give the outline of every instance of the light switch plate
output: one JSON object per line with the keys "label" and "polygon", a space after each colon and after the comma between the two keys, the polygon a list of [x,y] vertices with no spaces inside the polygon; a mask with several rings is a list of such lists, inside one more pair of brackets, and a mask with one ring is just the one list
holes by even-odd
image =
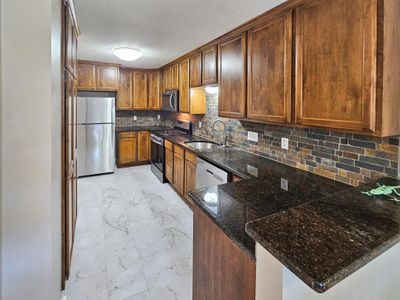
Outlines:
{"label": "light switch plate", "polygon": [[159,115],[158,113],[157,118],[159,121],[161,117],[160,118],[160,114]]}
{"label": "light switch plate", "polygon": [[251,165],[247,165],[247,173],[255,177],[258,177],[258,168]]}
{"label": "light switch plate", "polygon": [[281,148],[284,149],[288,150],[289,148],[289,139],[287,138],[282,138],[281,141]]}
{"label": "light switch plate", "polygon": [[248,135],[247,139],[254,142],[258,142],[258,133],[256,132],[248,131]]}
{"label": "light switch plate", "polygon": [[288,191],[288,180],[283,178],[281,178],[281,189],[287,191]]}
{"label": "light switch plate", "polygon": [[202,128],[202,124],[203,125],[201,121],[198,122],[198,127],[201,128]]}
{"label": "light switch plate", "polygon": [[137,116],[135,114],[133,117],[134,122],[135,121],[137,121]]}

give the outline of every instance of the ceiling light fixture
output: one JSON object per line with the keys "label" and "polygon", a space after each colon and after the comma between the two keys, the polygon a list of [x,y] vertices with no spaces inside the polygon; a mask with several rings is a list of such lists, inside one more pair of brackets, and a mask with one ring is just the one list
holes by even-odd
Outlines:
{"label": "ceiling light fixture", "polygon": [[126,47],[120,47],[122,48],[117,48],[113,50],[113,54],[118,58],[125,61],[133,61],[139,59],[143,54],[141,51],[134,49]]}

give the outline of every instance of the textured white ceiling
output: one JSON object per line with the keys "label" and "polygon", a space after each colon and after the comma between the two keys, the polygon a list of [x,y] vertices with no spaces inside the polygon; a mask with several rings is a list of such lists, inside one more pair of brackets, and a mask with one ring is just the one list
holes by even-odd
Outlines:
{"label": "textured white ceiling", "polygon": [[[76,8],[81,34],[78,43],[78,55],[79,59],[118,63],[131,67],[144,68],[154,68],[159,67],[188,52],[212,40],[273,7],[285,1],[282,0],[75,0]],[[112,49],[125,46],[132,47],[142,51],[143,55],[139,60],[132,62],[124,62],[112,56]]]}

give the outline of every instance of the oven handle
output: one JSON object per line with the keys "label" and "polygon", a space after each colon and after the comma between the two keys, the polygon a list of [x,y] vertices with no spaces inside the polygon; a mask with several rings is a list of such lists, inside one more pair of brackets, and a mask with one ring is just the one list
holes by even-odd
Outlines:
{"label": "oven handle", "polygon": [[155,143],[159,145],[164,146],[162,142],[163,141],[158,141],[156,140],[152,137],[150,137],[151,142]]}
{"label": "oven handle", "polygon": [[174,108],[172,103],[173,93],[171,93],[170,98],[169,100],[171,109],[175,109]]}

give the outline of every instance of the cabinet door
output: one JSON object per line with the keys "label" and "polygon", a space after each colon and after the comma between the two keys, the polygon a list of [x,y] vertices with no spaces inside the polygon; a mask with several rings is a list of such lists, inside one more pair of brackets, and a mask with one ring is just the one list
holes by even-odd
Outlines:
{"label": "cabinet door", "polygon": [[275,18],[253,28],[248,31],[248,68],[247,77],[248,81],[247,108],[247,118],[260,121],[282,123],[290,123],[291,121],[292,57],[292,10],[285,15]]}
{"label": "cabinet door", "polygon": [[179,64],[179,110],[180,112],[189,113],[190,90],[189,85],[189,59],[183,59]]}
{"label": "cabinet door", "polygon": [[118,89],[119,68],[117,66],[105,65],[97,65],[96,68],[96,74],[97,90],[102,91],[117,91]]}
{"label": "cabinet door", "polygon": [[137,133],[135,132],[121,132],[123,133],[119,133],[118,144],[118,161],[119,165],[123,165],[133,163],[137,161]]}
{"label": "cabinet door", "polygon": [[178,89],[179,87],[179,69],[178,64],[175,64],[170,67],[170,73],[169,88],[172,90]]}
{"label": "cabinet door", "polygon": [[165,148],[165,158],[166,162],[165,166],[166,170],[166,176],[167,180],[171,183],[173,183],[173,173],[174,159],[174,155],[172,150]]}
{"label": "cabinet door", "polygon": [[245,300],[255,300],[255,287],[256,265],[237,245],[195,204],[193,210],[193,300],[214,299]]}
{"label": "cabinet door", "polygon": [[227,41],[220,43],[218,46],[219,68],[219,116],[231,118],[245,118],[246,86],[246,33],[243,33]]}
{"label": "cabinet door", "polygon": [[157,70],[153,72],[149,72],[148,75],[148,102],[149,100],[148,108],[154,110],[159,110],[160,108],[160,74]]}
{"label": "cabinet door", "polygon": [[135,71],[132,73],[133,89],[133,108],[136,109],[147,109],[148,107],[147,83],[147,73],[144,71]]}
{"label": "cabinet door", "polygon": [[208,49],[203,51],[203,56],[202,54],[203,59],[202,68],[202,81],[203,85],[208,85],[217,83],[217,48],[218,47],[214,46]]}
{"label": "cabinet door", "polygon": [[190,87],[197,87],[202,85],[202,53],[200,52],[190,57]]}
{"label": "cabinet door", "polygon": [[184,163],[184,158],[176,153],[174,153],[174,159],[173,178],[173,184],[178,192],[182,194],[183,196],[184,192],[184,172],[185,168]]}
{"label": "cabinet door", "polygon": [[356,0],[352,1],[340,0],[315,0],[308,2],[297,9],[296,26],[296,120],[297,124],[354,130],[375,131],[376,67],[377,0]]}
{"label": "cabinet door", "polygon": [[78,65],[78,89],[81,90],[95,90],[96,88],[96,67],[94,64],[90,63],[83,62],[79,62]]}
{"label": "cabinet door", "polygon": [[164,69],[162,73],[163,79],[163,90],[164,92],[170,90],[170,82],[171,78],[170,77],[170,73],[171,69],[169,67],[165,69]]}
{"label": "cabinet door", "polygon": [[142,162],[149,161],[149,153],[150,145],[149,136],[149,132],[145,131],[142,131],[138,132],[138,161]]}
{"label": "cabinet door", "polygon": [[185,189],[184,195],[187,200],[191,203],[192,203],[192,199],[188,196],[188,193],[196,190],[196,165],[191,162],[187,160],[185,160],[185,178],[184,191]]}
{"label": "cabinet door", "polygon": [[119,89],[117,101],[117,109],[121,110],[126,109],[132,109],[132,89],[131,72],[128,70],[122,69],[120,70],[119,83]]}

